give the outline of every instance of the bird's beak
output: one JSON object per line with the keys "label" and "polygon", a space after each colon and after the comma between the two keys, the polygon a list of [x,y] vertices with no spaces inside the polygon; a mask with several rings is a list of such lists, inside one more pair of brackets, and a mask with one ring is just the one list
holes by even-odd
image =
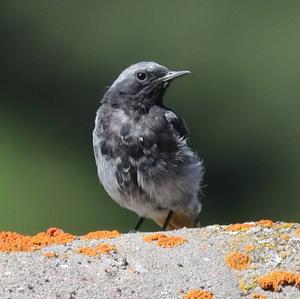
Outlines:
{"label": "bird's beak", "polygon": [[188,71],[169,71],[166,75],[158,79],[161,81],[166,82],[167,82],[174,79],[175,78],[186,75],[186,74],[190,74],[192,72]]}

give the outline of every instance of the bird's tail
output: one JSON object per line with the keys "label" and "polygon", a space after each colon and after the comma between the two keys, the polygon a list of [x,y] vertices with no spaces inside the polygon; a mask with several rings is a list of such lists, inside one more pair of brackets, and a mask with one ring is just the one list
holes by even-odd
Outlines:
{"label": "bird's tail", "polygon": [[[185,214],[181,212],[175,211],[172,216],[168,224],[167,229],[167,230],[171,230],[183,228],[183,227],[192,228],[200,227],[199,218],[198,220],[198,215]],[[152,219],[160,226],[163,227],[164,224],[166,219],[164,218],[156,218]]]}

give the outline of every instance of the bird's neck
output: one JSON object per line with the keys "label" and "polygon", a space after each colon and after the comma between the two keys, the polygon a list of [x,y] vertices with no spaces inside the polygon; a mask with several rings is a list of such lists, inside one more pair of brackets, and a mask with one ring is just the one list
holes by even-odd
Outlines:
{"label": "bird's neck", "polygon": [[147,94],[147,96],[143,95],[134,94],[134,95],[117,92],[112,90],[108,90],[103,99],[102,102],[103,103],[110,106],[110,107],[124,110],[128,115],[134,115],[139,114],[143,115],[148,113],[152,106],[163,106],[162,100],[163,98],[164,92],[153,94]]}

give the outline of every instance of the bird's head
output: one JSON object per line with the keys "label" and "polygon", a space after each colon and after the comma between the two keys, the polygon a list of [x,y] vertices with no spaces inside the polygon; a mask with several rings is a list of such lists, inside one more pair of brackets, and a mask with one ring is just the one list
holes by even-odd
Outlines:
{"label": "bird's head", "polygon": [[189,71],[171,71],[167,68],[154,62],[139,62],[125,69],[114,82],[105,95],[102,102],[107,102],[113,106],[123,108],[126,110],[136,110],[147,111],[151,106],[162,104],[162,99],[165,91],[171,81],[176,78],[184,75],[190,73]]}

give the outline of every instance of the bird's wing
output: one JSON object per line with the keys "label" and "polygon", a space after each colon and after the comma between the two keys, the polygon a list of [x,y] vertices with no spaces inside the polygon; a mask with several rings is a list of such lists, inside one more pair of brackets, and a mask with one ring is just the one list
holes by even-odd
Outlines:
{"label": "bird's wing", "polygon": [[176,130],[175,134],[179,136],[177,137],[182,137],[188,139],[188,131],[186,125],[184,121],[180,116],[170,109],[169,109],[165,112],[165,116],[167,120],[167,121],[171,126],[173,128]]}

